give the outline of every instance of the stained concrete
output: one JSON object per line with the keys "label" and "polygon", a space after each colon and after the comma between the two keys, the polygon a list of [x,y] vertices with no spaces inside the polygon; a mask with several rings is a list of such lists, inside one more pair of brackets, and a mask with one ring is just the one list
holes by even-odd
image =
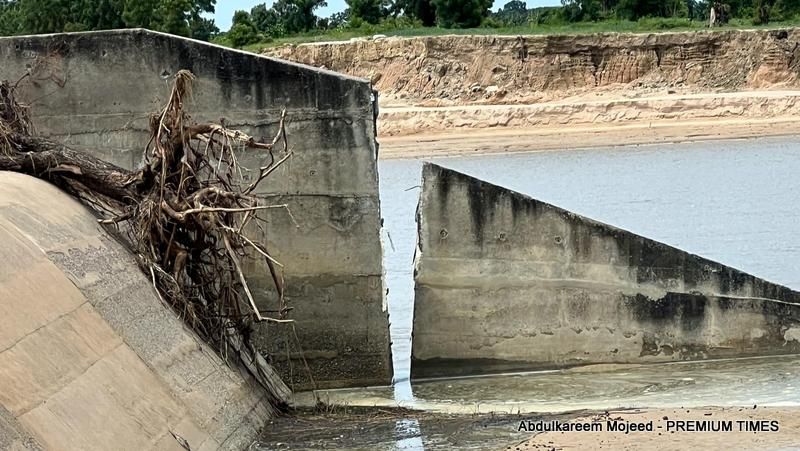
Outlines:
{"label": "stained concrete", "polygon": [[[376,160],[375,119],[377,101],[367,81],[301,65],[145,30],[117,31],[0,38],[0,79],[17,80],[28,70],[32,75],[20,84],[19,98],[32,102],[32,113],[38,132],[130,169],[138,165],[148,138],[148,115],[159,110],[169,95],[171,77],[181,69],[191,70],[198,78],[187,107],[196,121],[224,121],[228,126],[268,140],[276,133],[281,108],[287,108],[287,133],[295,155],[260,187],[258,194],[268,203],[288,204],[294,219],[280,208],[264,213],[267,223],[265,239],[276,258],[286,266],[287,299],[296,323],[297,341],[291,328],[273,325],[259,329],[260,342],[271,355],[286,381],[298,389],[312,386],[299,351],[303,350],[317,385],[327,387],[389,383],[391,375],[388,317],[383,298],[381,228]],[[262,310],[276,310],[268,270],[260,262],[246,268]],[[248,151],[238,156],[243,165],[256,171],[245,174],[249,180],[266,160],[264,153]],[[286,355],[292,356],[292,365],[286,364]]]}
{"label": "stained concrete", "polygon": [[638,363],[800,353],[800,293],[712,261],[439,166],[426,164],[423,170],[423,184],[418,212],[419,236],[415,273],[415,306],[412,353],[412,377],[449,376],[515,370],[555,368],[594,363]]}
{"label": "stained concrete", "polygon": [[82,205],[47,182],[16,173],[0,172],[0,365],[0,449],[163,450],[183,450],[172,434],[185,438],[193,450],[244,449],[255,437],[272,414],[261,387],[246,373],[230,368],[164,305],[128,251],[97,224],[96,218]]}

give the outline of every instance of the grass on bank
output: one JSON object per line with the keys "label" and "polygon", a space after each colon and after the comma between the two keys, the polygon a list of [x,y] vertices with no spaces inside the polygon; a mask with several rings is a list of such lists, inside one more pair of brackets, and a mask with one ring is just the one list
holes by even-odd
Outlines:
{"label": "grass on bank", "polygon": [[[403,27],[389,21],[376,25],[364,24],[357,28],[349,28],[330,30],[321,30],[278,39],[271,39],[245,46],[244,50],[258,53],[264,49],[290,44],[295,44],[334,41],[345,41],[353,38],[366,37],[379,34],[404,37],[450,35],[536,35],[551,34],[555,35],[612,32],[653,32],[676,31],[693,31],[708,30],[706,22],[674,18],[644,18],[637,21],[613,20],[594,22],[582,22],[563,24],[542,24],[507,27],[488,27],[460,29],[448,29],[436,27]],[[713,31],[744,29],[773,29],[800,26],[800,16],[791,20],[756,26],[750,20],[734,19],[727,25],[720,27],[715,27]],[[230,46],[223,38],[216,43]]]}

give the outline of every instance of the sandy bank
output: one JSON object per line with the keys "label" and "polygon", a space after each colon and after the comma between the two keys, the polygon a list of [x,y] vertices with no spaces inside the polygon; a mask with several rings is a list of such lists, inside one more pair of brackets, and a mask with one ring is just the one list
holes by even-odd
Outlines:
{"label": "sandy bank", "polygon": [[763,119],[743,119],[670,121],[624,125],[597,124],[593,125],[533,128],[526,129],[500,128],[477,130],[457,130],[445,132],[393,137],[380,137],[380,159],[422,158],[447,156],[542,151],[569,150],[585,148],[687,142],[710,140],[741,139],[770,136],[783,136],[800,134],[797,117],[792,116]]}
{"label": "sandy bank", "polygon": [[580,148],[663,143],[789,135],[798,133],[797,121],[800,116],[800,91],[751,91],[735,93],[712,93],[545,103],[528,105],[469,105],[425,108],[417,107],[385,108],[380,111],[379,127],[382,158],[414,158],[465,154],[576,149]]}
{"label": "sandy bank", "polygon": [[654,96],[639,98],[624,98],[620,92],[617,96],[599,100],[551,102],[523,105],[472,105],[433,107],[413,107],[381,108],[379,120],[379,132],[381,136],[415,135],[422,133],[474,129],[511,128],[528,129],[555,128],[559,130],[566,126],[638,125],[669,124],[676,122],[717,121],[755,119],[768,119],[800,116],[800,91],[751,91],[732,93],[714,93]]}
{"label": "sandy bank", "polygon": [[465,153],[546,150],[583,147],[795,134],[789,123],[800,116],[800,30],[792,28],[783,30],[749,30],[714,32],[642,33],[611,33],[547,36],[446,36],[380,39],[340,43],[318,43],[270,49],[267,54],[370,79],[380,98],[379,134],[384,158],[411,157]]}

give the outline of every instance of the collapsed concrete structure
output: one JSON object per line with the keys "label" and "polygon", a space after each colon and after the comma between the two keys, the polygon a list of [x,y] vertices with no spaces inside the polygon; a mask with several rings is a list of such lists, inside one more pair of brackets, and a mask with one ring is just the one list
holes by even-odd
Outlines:
{"label": "collapsed concrete structure", "polygon": [[140,271],[132,255],[100,227],[94,215],[74,199],[48,183],[20,174],[0,171],[0,363],[0,449],[161,450],[185,450],[175,435],[186,441],[192,450],[243,449],[251,444],[272,414],[263,389],[246,373],[231,369],[160,301],[148,278]]}
{"label": "collapsed concrete structure", "polygon": [[638,363],[696,359],[800,353],[800,293],[678,249],[584,217],[523,195],[432,164],[425,164],[418,215],[419,235],[415,275],[416,280],[412,354],[412,377],[449,376],[519,370],[544,369],[596,363]]}
{"label": "collapsed concrete structure", "polygon": [[[27,74],[27,78],[20,83],[18,97],[31,102],[36,132],[129,169],[138,165],[148,137],[149,115],[160,109],[168,96],[171,77],[184,68],[198,76],[189,110],[197,121],[218,121],[221,116],[226,125],[257,137],[271,138],[277,130],[281,109],[287,109],[287,130],[294,157],[261,185],[259,195],[269,204],[288,204],[291,214],[279,209],[264,213],[268,235],[261,237],[286,268],[286,298],[297,324],[288,326],[266,325],[259,330],[260,341],[287,382],[297,389],[310,388],[312,377],[320,388],[389,383],[391,375],[388,317],[384,302],[375,130],[376,98],[367,81],[178,37],[142,30],[118,31],[0,38],[0,78],[14,81]],[[260,263],[246,268],[261,309],[267,311],[278,308],[269,273]],[[239,157],[244,167],[257,170],[266,161],[265,155],[247,152]]]}

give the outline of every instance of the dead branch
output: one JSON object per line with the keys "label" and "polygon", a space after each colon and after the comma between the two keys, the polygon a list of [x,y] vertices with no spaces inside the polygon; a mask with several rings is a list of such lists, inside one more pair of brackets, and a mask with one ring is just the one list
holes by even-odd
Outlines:
{"label": "dead branch", "polygon": [[[52,182],[76,197],[101,216],[100,223],[120,227],[126,242],[144,272],[149,275],[160,298],[169,305],[204,339],[225,356],[231,351],[267,389],[276,407],[281,408],[287,390],[249,340],[253,323],[258,321],[291,322],[285,315],[290,309],[283,304],[283,267],[270,253],[266,245],[246,235],[250,221],[261,211],[283,208],[291,215],[287,205],[264,205],[254,193],[262,182],[291,157],[285,126],[286,114],[282,112],[276,135],[270,143],[263,143],[244,133],[216,124],[192,124],[183,102],[190,96],[194,75],[184,70],[176,75],[168,102],[150,121],[150,137],[145,152],[145,165],[138,170],[129,171],[63,145],[34,135],[27,108],[14,98],[16,85],[0,82],[0,170],[20,172]],[[270,318],[260,312],[242,268],[242,259],[262,257],[278,292],[278,317]],[[243,175],[247,170],[239,166],[236,151],[253,149],[265,152],[269,160],[249,184]]]}

